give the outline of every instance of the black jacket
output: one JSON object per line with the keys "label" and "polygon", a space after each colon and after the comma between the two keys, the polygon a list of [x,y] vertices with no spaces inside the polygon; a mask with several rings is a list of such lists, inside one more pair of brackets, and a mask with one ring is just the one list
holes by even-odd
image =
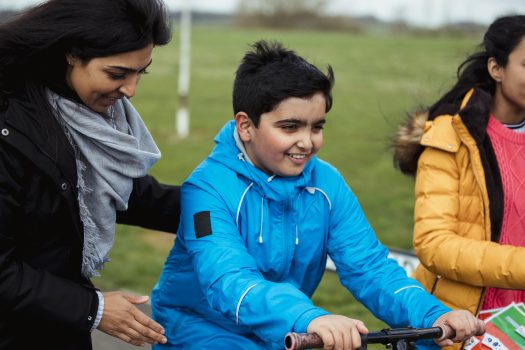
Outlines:
{"label": "black jacket", "polygon": [[[91,349],[90,330],[97,314],[98,300],[93,284],[81,275],[83,239],[83,226],[78,212],[76,167],[73,150],[56,120],[47,113],[40,113],[22,94],[10,98],[6,109],[0,111],[0,349]],[[176,232],[179,221],[179,187],[158,184],[151,176],[135,179],[127,211],[117,213],[118,223],[132,224],[168,232]]]}

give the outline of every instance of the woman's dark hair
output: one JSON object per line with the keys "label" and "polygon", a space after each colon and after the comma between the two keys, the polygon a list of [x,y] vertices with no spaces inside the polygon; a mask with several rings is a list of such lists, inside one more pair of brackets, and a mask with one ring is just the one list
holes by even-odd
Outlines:
{"label": "woman's dark hair", "polygon": [[103,57],[144,48],[149,44],[160,45],[168,43],[171,37],[170,22],[162,0],[49,0],[22,13],[0,26],[0,103],[5,100],[8,93],[24,88],[35,104],[47,103],[45,96],[45,87],[64,86],[67,65],[65,53],[71,53],[86,62],[93,58]]}
{"label": "woman's dark hair", "polygon": [[330,65],[326,75],[316,67],[294,52],[283,47],[282,43],[261,40],[252,45],[253,51],[247,52],[237,70],[233,90],[233,108],[235,115],[240,111],[246,112],[257,128],[261,114],[272,111],[282,100],[292,97],[308,98],[319,92],[324,95],[326,104],[325,111],[330,111],[332,104],[332,98],[331,91],[334,84],[334,75]]}
{"label": "woman's dark hair", "polygon": [[515,15],[498,18],[490,25],[485,34],[483,41],[479,46],[479,51],[471,55],[458,67],[457,74],[458,80],[455,85],[436,102],[430,107],[429,112],[430,119],[436,115],[438,108],[443,105],[456,105],[460,103],[464,95],[473,87],[480,88],[493,96],[495,92],[495,82],[489,74],[487,66],[489,58],[493,57],[499,66],[504,67],[507,65],[509,55],[519,44],[525,36],[525,15]]}

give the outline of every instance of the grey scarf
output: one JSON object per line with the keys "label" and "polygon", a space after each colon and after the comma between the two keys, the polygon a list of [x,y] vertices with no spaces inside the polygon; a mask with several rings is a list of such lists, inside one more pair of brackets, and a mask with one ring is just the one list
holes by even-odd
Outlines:
{"label": "grey scarf", "polygon": [[87,277],[98,276],[105,262],[109,261],[108,255],[114,241],[116,216],[116,210],[126,210],[133,185],[133,179],[145,176],[151,167],[160,157],[160,152],[138,113],[126,97],[108,109],[107,115],[98,113],[81,104],[60,96],[48,89],[48,98],[57,118],[62,125],[65,133],[75,152],[78,182],[78,200],[81,220],[84,226],[84,240],[82,274]]}

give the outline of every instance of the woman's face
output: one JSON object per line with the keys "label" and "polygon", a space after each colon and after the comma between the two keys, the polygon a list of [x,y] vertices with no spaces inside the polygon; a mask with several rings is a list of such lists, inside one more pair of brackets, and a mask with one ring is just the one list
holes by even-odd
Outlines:
{"label": "woman's face", "polygon": [[69,65],[66,75],[66,80],[69,86],[78,96],[83,103],[96,112],[103,113],[118,100],[125,96],[129,98],[134,97],[137,85],[142,75],[146,73],[146,69],[151,63],[152,57],[153,43],[141,49],[105,57],[94,58],[88,61],[83,61],[77,57],[71,54],[65,55]]}
{"label": "woman's face", "polygon": [[504,68],[498,65],[490,58],[488,66],[492,77],[496,82],[496,90],[494,98],[493,112],[496,118],[508,123],[516,123],[525,119],[525,37],[521,41],[509,55],[507,64]]}

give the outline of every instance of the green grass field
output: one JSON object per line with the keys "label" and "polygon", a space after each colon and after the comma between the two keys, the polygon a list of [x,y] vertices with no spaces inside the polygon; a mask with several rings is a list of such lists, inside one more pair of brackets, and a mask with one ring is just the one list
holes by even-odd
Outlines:
{"label": "green grass field", "polygon": [[[389,139],[407,111],[429,104],[453,82],[457,66],[481,39],[477,37],[407,37],[356,35],[346,33],[278,31],[213,27],[195,27],[192,33],[192,69],[190,101],[191,111],[191,131],[187,140],[176,137],[175,122],[177,90],[178,32],[170,45],[155,49],[153,63],[149,74],[143,77],[136,96],[133,100],[161,149],[163,156],[151,172],[162,182],[180,184],[213,147],[213,137],[225,122],[233,117],[231,105],[231,89],[236,67],[251,43],[261,39],[279,40],[324,70],[329,63],[335,71],[334,107],[328,115],[325,130],[325,142],[320,157],[334,164],[341,172],[357,196],[369,220],[381,241],[388,246],[411,249],[413,194],[413,181],[393,169],[391,153],[388,148]],[[111,254],[112,260],[95,283],[103,289],[125,289],[147,294],[155,284],[173,241],[172,235],[143,230],[139,228],[119,226],[115,246]],[[376,320],[341,287],[335,273],[327,273],[314,297],[314,302],[332,312],[364,320],[372,331],[382,327],[382,323]]]}

